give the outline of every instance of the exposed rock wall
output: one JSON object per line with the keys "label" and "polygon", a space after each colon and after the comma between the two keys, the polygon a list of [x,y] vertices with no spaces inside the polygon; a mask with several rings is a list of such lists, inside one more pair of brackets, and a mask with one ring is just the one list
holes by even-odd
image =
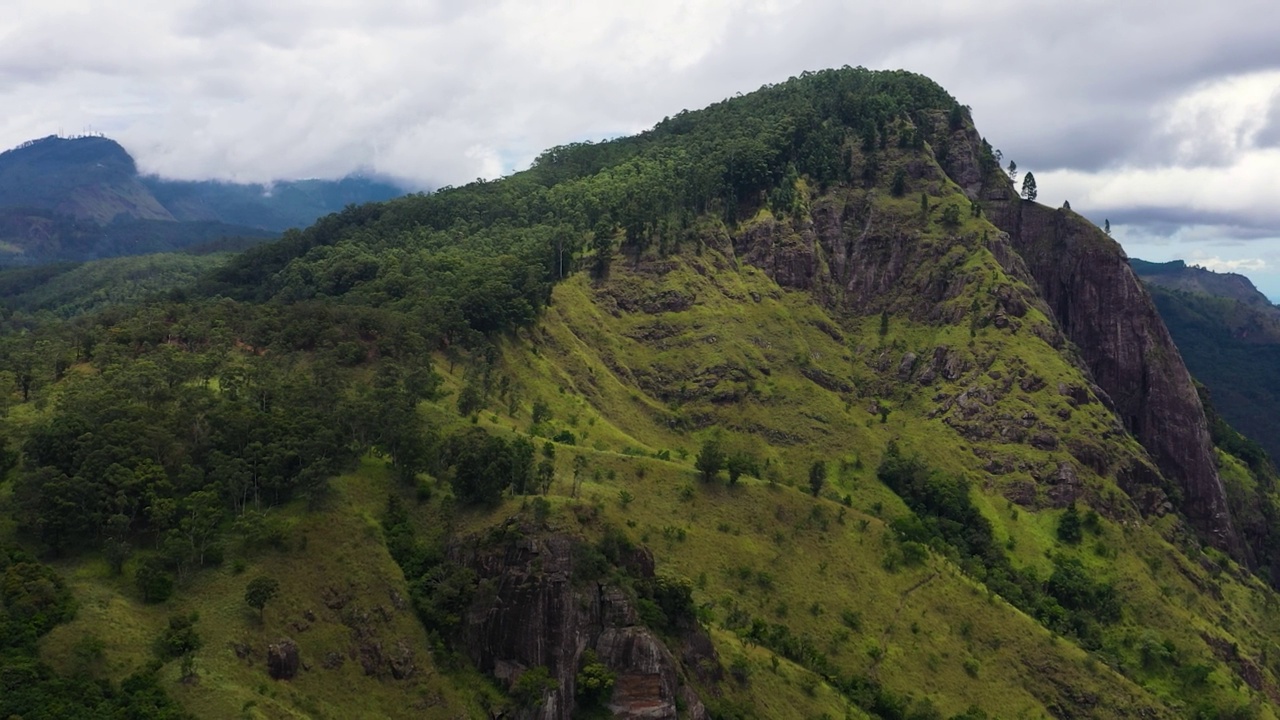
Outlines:
{"label": "exposed rock wall", "polygon": [[1027,265],[1064,333],[1078,348],[1097,384],[1109,395],[1120,418],[1156,461],[1162,473],[1176,482],[1183,492],[1182,513],[1216,546],[1247,562],[1250,554],[1237,537],[1217,470],[1206,418],[1187,369],[1144,287],[1133,273],[1121,248],[1085,219],[1068,210],[1056,210],[1015,197],[1007,186],[983,191],[989,219],[1008,234],[1013,245]]}
{"label": "exposed rock wall", "polygon": [[[997,289],[1001,307],[997,317],[1021,317],[1027,307],[1036,307],[1057,320],[1057,328],[1031,328],[1093,376],[1098,395],[1146,449],[1163,475],[1182,489],[1181,511],[1212,544],[1251,564],[1251,554],[1236,532],[1217,467],[1205,416],[1189,374],[1147,292],[1132,271],[1121,248],[1088,221],[1068,210],[1055,210],[1018,198],[1008,178],[998,170],[984,172],[981,137],[969,126],[948,134],[943,116],[936,117],[939,160],[947,175],[972,199],[982,200],[988,218],[1007,235],[988,239],[986,246],[1010,275],[1032,289],[1012,286]],[[782,286],[807,290],[832,310],[865,314],[884,310],[909,313],[919,321],[956,323],[969,309],[947,302],[962,293],[967,282],[976,281],[961,270],[946,244],[921,245],[899,218],[876,218],[877,204],[863,191],[849,190],[815,199],[810,215],[797,222],[764,219],[750,223],[731,240],[736,257],[762,269]],[[935,193],[946,190],[927,173],[912,173],[933,184]]]}
{"label": "exposed rock wall", "polygon": [[[575,540],[565,535],[522,537],[485,548],[475,540],[454,545],[449,552],[450,559],[471,568],[480,579],[478,592],[463,623],[461,644],[478,668],[510,686],[528,669],[544,665],[557,682],[556,689],[545,694],[540,707],[522,709],[517,717],[541,720],[568,720],[574,713],[577,696],[577,676],[584,652],[590,650],[617,676],[607,707],[615,718],[676,720],[678,701],[686,717],[701,719],[708,716],[696,693],[682,681],[681,665],[658,636],[639,621],[634,604],[623,589],[595,581],[574,582]],[[713,650],[697,630],[690,630],[683,653],[685,662],[719,666]],[[640,550],[628,563],[629,574],[652,578],[653,562],[647,551]]]}

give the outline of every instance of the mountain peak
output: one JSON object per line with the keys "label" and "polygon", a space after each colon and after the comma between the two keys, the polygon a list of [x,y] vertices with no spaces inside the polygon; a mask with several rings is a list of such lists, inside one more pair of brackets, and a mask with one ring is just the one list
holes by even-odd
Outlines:
{"label": "mountain peak", "polygon": [[67,171],[115,171],[127,176],[136,175],[136,165],[131,155],[116,141],[101,135],[90,135],[71,137],[50,136],[26,142],[0,154],[0,172],[22,170],[46,172],[50,170]]}
{"label": "mountain peak", "polygon": [[[0,253],[0,264],[20,264],[111,255],[132,247],[137,252],[185,246],[189,240],[207,241],[210,230],[220,228],[235,235],[260,237],[292,227],[306,226],[317,218],[349,205],[389,199],[404,191],[388,183],[365,179],[283,181],[267,186],[208,181],[175,181],[153,176],[141,176],[130,153],[116,141],[98,134],[73,137],[50,136],[26,142],[0,154],[0,239],[12,254]],[[106,227],[119,221],[136,224],[127,232]],[[171,238],[157,244],[156,237]]]}

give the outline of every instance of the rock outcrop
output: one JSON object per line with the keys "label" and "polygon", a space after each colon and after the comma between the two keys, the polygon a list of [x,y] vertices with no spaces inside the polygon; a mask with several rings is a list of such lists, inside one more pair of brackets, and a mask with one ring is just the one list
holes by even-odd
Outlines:
{"label": "rock outcrop", "polygon": [[289,680],[296,676],[300,665],[299,649],[296,643],[291,639],[286,638],[269,645],[266,653],[268,672],[272,678],[278,680]]}
{"label": "rock outcrop", "polygon": [[[1013,282],[989,289],[998,301],[989,321],[998,328],[1016,332],[1032,306],[1057,321],[1055,328],[1038,321],[1027,328],[1066,355],[1093,379],[1092,395],[1113,411],[1144,447],[1163,475],[1180,489],[1180,511],[1211,544],[1250,564],[1250,552],[1236,532],[1217,467],[1204,412],[1186,367],[1144,287],[1134,275],[1121,248],[1091,223],[1067,209],[1057,210],[1019,199],[1006,175],[982,161],[983,142],[969,124],[951,133],[940,114],[933,130],[947,138],[937,143],[940,165],[970,199],[980,201],[989,220],[1004,232],[981,241],[961,236],[948,243],[924,243],[893,218],[877,218],[877,204],[863,190],[836,191],[815,200],[809,215],[794,223],[763,216],[745,225],[731,240],[736,257],[760,268],[782,286],[805,290],[831,310],[859,315],[878,312],[907,313],[920,322],[956,324],[972,309],[954,301],[968,285],[984,281],[963,267],[967,251],[989,250]],[[927,368],[920,373],[926,383],[936,375]],[[910,362],[901,374],[915,371]]]}
{"label": "rock outcrop", "polygon": [[[495,545],[474,539],[451,546],[448,558],[475,571],[480,586],[463,622],[459,642],[476,666],[510,688],[524,672],[541,665],[557,683],[536,703],[519,711],[518,717],[533,720],[567,720],[573,716],[578,699],[577,677],[588,650],[614,674],[615,682],[606,705],[613,717],[652,720],[676,720],[678,704],[684,708],[680,717],[707,718],[706,712],[696,693],[685,682],[686,672],[702,673],[720,667],[710,643],[695,627],[685,628],[681,661],[676,658],[654,631],[640,623],[635,604],[624,589],[598,580],[575,580],[575,568],[580,561],[580,541],[563,535],[537,536],[518,534]],[[641,579],[653,579],[653,560],[647,551],[637,550],[624,562],[629,575]]]}
{"label": "rock outcrop", "polygon": [[1008,235],[1012,246],[1025,262],[1062,331],[1078,349],[1089,372],[1107,396],[1125,426],[1147,450],[1163,474],[1179,486],[1183,495],[1180,510],[1211,544],[1248,563],[1249,551],[1239,540],[1228,507],[1223,484],[1217,472],[1212,443],[1202,405],[1183,361],[1144,287],[1131,270],[1121,247],[1085,219],[1066,209],[1053,209],[1018,198],[1002,175],[983,189],[980,196],[990,220]]}

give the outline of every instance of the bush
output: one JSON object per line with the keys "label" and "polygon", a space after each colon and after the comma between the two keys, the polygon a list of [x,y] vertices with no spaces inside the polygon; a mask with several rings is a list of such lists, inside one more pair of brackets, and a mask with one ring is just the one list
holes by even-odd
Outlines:
{"label": "bush", "polygon": [[1059,520],[1057,531],[1058,538],[1064,542],[1072,545],[1079,544],[1083,537],[1083,530],[1081,517],[1074,502],[1065,509]]}
{"label": "bush", "polygon": [[169,617],[168,626],[157,639],[155,645],[156,655],[165,660],[170,660],[193,652],[201,647],[202,642],[195,628],[195,624],[198,620],[198,614],[194,613],[188,615],[176,615]]}
{"label": "bush", "polygon": [[702,445],[700,451],[695,460],[695,466],[701,475],[703,482],[713,481],[724,467],[727,459],[717,439],[712,438],[705,441]]}
{"label": "bush", "polygon": [[159,603],[165,601],[172,595],[174,587],[173,577],[164,569],[161,561],[156,558],[148,558],[139,564],[135,574],[135,582],[141,593],[143,601],[147,603]]}
{"label": "bush", "polygon": [[616,679],[615,675],[607,666],[600,662],[598,657],[594,650],[588,650],[583,653],[582,660],[582,666],[576,677],[576,694],[584,699],[587,704],[596,705],[603,705],[611,695]]}
{"label": "bush", "polygon": [[512,686],[508,693],[521,709],[534,709],[539,708],[544,704],[546,694],[558,688],[558,683],[551,675],[547,667],[538,665],[523,672]]}

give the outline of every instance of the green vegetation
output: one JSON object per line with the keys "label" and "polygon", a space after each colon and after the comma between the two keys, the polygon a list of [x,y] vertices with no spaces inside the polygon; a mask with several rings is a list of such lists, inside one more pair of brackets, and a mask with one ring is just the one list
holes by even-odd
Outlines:
{"label": "green vegetation", "polygon": [[268,576],[259,576],[252,579],[246,587],[244,597],[246,604],[258,611],[261,620],[266,606],[279,592],[279,584],[277,580]]}
{"label": "green vegetation", "polygon": [[[119,717],[172,720],[189,717],[167,698],[152,669],[148,668],[129,677],[119,684],[94,677],[91,666],[101,655],[101,643],[87,642],[78,656],[83,664],[73,675],[63,677],[39,660],[36,651],[37,640],[74,616],[75,602],[69,589],[58,573],[21,550],[0,546],[0,639],[0,713],[8,717],[63,719]],[[166,651],[180,643],[166,644],[161,647]]]}
{"label": "green vegetation", "polygon": [[[458,559],[472,548],[527,548],[526,532],[571,536],[575,563],[554,582],[620,590],[639,621],[667,643],[700,628],[718,657],[686,678],[716,717],[980,718],[985,717],[1276,717],[1268,694],[1280,676],[1276,595],[1265,583],[1198,542],[1143,471],[1150,462],[1062,351],[1036,292],[998,261],[992,227],[938,166],[937,158],[967,152],[996,169],[1000,161],[950,95],[920,76],[849,69],[811,74],[663,122],[635,138],[552,149],[515,177],[349,209],[230,259],[184,289],[106,308],[77,297],[35,301],[17,279],[13,296],[66,314],[5,314],[0,369],[7,386],[1,532],[57,565],[5,571],[29,589],[4,600],[5,623],[22,615],[20,668],[43,662],[32,687],[73,682],[82,656],[100,688],[205,716],[477,716],[538,706],[563,676],[576,682],[581,709],[598,708],[624,679],[597,655],[565,668],[537,662],[488,680],[473,670],[461,630],[499,589]],[[1248,444],[1217,430],[1225,479],[1246,498],[1259,481]],[[285,684],[267,678],[262,654],[282,637],[295,639],[310,667]],[[847,225],[824,235],[813,231],[819,217]],[[28,699],[0,709],[33,716]],[[656,573],[631,572],[636,555]],[[526,588],[550,581],[533,569]]]}
{"label": "green vegetation", "polygon": [[190,285],[198,278],[225,261],[226,255],[159,254],[107,259],[80,264],[65,263],[4,270],[0,270],[0,303],[9,310],[30,313],[49,311],[61,317],[71,317],[112,306],[141,302]]}

